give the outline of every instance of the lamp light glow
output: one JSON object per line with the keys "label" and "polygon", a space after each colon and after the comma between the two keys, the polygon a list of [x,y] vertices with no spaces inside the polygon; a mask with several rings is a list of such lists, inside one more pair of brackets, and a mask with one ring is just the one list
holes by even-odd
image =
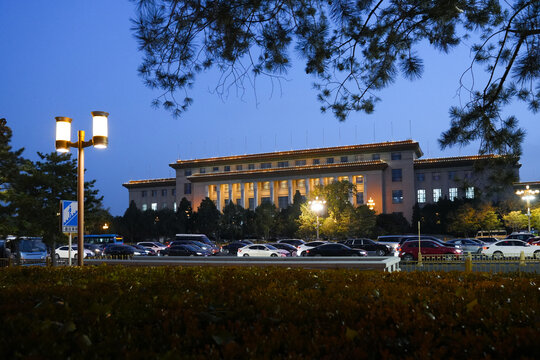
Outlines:
{"label": "lamp light glow", "polygon": [[56,137],[55,146],[57,151],[62,153],[69,152],[70,148],[71,134],[71,125],[72,119],[68,117],[55,117],[56,121]]}
{"label": "lamp light glow", "polygon": [[104,149],[102,148],[107,148],[108,144],[108,119],[109,113],[101,111],[94,111],[90,113],[92,113],[93,119],[93,135],[92,139],[94,147]]}

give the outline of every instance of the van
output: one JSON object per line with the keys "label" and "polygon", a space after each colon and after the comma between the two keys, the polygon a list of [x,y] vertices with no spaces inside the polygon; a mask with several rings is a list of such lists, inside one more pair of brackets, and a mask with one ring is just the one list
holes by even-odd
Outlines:
{"label": "van", "polygon": [[46,246],[41,237],[22,237],[18,238],[12,237],[8,237],[4,242],[4,253],[8,254],[8,256],[14,259],[17,263],[22,265],[43,264],[45,263],[48,255]]}
{"label": "van", "polygon": [[507,233],[505,229],[500,229],[498,230],[482,230],[478,231],[475,237],[477,238],[484,237],[490,238],[503,239],[507,237]]}

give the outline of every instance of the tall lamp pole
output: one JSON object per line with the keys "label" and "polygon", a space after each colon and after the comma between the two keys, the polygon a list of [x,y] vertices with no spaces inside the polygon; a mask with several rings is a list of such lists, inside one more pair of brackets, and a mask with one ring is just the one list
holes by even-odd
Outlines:
{"label": "tall lamp pole", "polygon": [[71,147],[78,149],[78,177],[77,182],[78,218],[78,265],[83,267],[84,247],[84,148],[91,146],[98,148],[107,148],[108,144],[108,113],[101,111],[91,111],[93,119],[93,136],[91,140],[85,141],[85,131],[78,131],[78,138],[77,142],[71,142],[71,125],[72,119],[68,117],[56,117],[56,137],[55,146],[57,151],[63,153],[69,152]]}
{"label": "tall lamp pole", "polygon": [[526,201],[527,205],[528,228],[528,230],[529,234],[531,230],[531,220],[530,205],[530,201],[535,199],[535,195],[539,193],[540,191],[536,189],[535,190],[531,190],[527,184],[525,190],[520,190],[516,191],[516,195],[521,195],[521,199]]}
{"label": "tall lamp pole", "polygon": [[309,201],[308,204],[309,204],[312,211],[315,212],[316,216],[316,239],[319,240],[319,213],[321,213],[324,207],[324,204],[326,204],[326,200],[319,200],[316,196],[315,200]]}

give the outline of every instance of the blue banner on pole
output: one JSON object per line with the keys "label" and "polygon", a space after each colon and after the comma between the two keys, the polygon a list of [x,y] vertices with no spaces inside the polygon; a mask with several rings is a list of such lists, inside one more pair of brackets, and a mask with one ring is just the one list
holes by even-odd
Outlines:
{"label": "blue banner on pole", "polygon": [[77,201],[73,201],[61,200],[62,216],[62,232],[67,233],[78,233],[78,205]]}

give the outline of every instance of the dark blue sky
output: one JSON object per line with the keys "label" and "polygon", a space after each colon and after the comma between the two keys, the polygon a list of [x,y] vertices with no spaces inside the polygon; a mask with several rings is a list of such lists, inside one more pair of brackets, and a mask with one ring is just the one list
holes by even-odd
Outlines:
{"label": "dark blue sky", "polygon": [[[122,215],[128,205],[128,192],[120,185],[128,180],[173,177],[175,172],[167,165],[179,158],[184,159],[397,140],[412,138],[419,141],[426,157],[474,155],[478,148],[477,144],[441,151],[437,143],[440,133],[449,126],[448,108],[460,103],[456,93],[459,77],[470,63],[468,48],[462,47],[446,56],[424,48],[425,70],[422,79],[413,82],[400,80],[379,95],[383,98],[372,115],[354,114],[344,123],[340,123],[329,114],[321,114],[312,85],[313,79],[306,76],[300,63],[292,69],[284,81],[271,83],[268,79],[259,78],[255,90],[248,87],[244,94],[238,94],[234,88],[226,100],[212,93],[218,74],[209,73],[199,78],[191,94],[195,103],[181,119],[174,119],[167,111],[154,109],[149,105],[158,92],[145,88],[136,71],[141,59],[129,20],[134,16],[134,5],[126,0],[56,1],[17,1],[5,0],[0,2],[0,117],[5,117],[13,132],[13,148],[25,147],[24,157],[35,160],[38,152],[54,152],[55,116],[73,117],[73,141],[77,130],[85,130],[87,139],[91,137],[91,110],[109,111],[109,149],[103,150],[90,148],[85,151],[86,179],[97,179],[96,186],[104,197],[104,202],[113,215]],[[536,154],[540,153],[538,116],[528,112],[521,103],[511,109],[528,133],[523,148],[521,181],[540,180]]]}

